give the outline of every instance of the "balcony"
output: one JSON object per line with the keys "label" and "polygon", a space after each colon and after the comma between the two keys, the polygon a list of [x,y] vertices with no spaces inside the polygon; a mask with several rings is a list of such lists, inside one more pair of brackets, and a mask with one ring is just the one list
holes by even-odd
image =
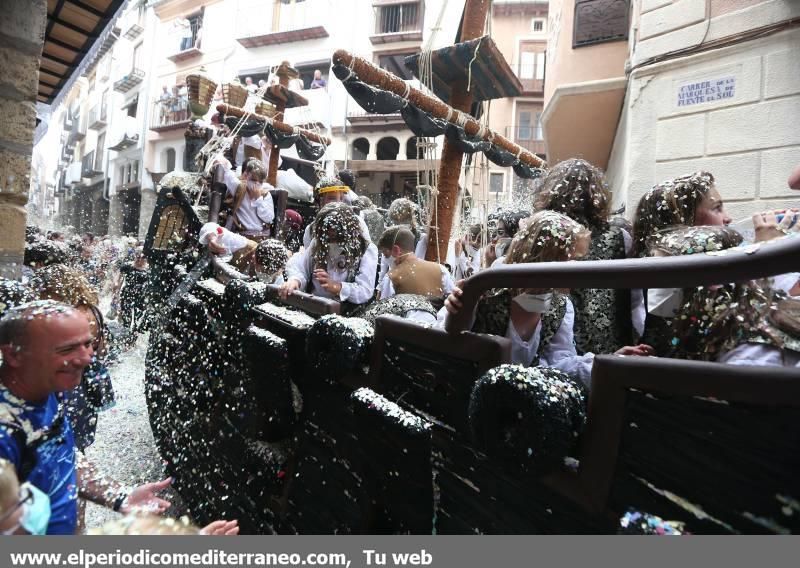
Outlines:
{"label": "balcony", "polygon": [[74,146],[74,142],[80,141],[84,139],[86,135],[87,123],[87,118],[83,115],[74,118],[73,128],[69,136],[69,143]]}
{"label": "balcony", "polygon": [[95,151],[92,151],[84,156],[81,163],[81,178],[91,178],[102,174],[103,173],[100,162],[103,156],[99,156],[95,160]]}
{"label": "balcony", "polygon": [[162,132],[179,129],[185,129],[190,123],[188,108],[188,100],[184,97],[171,97],[155,101],[152,106],[151,110],[150,125],[150,130],[157,132]]}
{"label": "balcony", "polygon": [[[137,145],[139,140],[138,125],[135,117],[122,115],[122,128],[115,128],[112,134],[112,140],[116,140],[115,144],[109,146],[109,150],[118,152]],[[115,125],[117,124],[117,120],[115,120]]]}
{"label": "balcony", "polygon": [[398,0],[373,0],[376,15],[375,22],[375,35],[369,37],[372,44],[380,44],[403,41],[422,41],[424,10],[420,2],[398,2]]}
{"label": "balcony", "polygon": [[536,155],[543,156],[546,154],[546,147],[543,139],[543,135],[540,125],[538,128],[532,125],[513,127],[506,127],[505,132],[506,137],[526,150]]}
{"label": "balcony", "polygon": [[129,73],[114,83],[114,91],[124,93],[137,86],[143,81],[145,74],[143,70],[133,67]]}
{"label": "balcony", "polygon": [[324,23],[330,21],[330,8],[328,3],[315,0],[308,0],[291,4],[285,3],[278,4],[279,12],[273,15],[278,19],[273,19],[271,25],[259,18],[253,18],[253,14],[263,9],[263,2],[259,0],[244,0],[237,15],[236,35],[238,43],[247,48],[252,48],[271,45],[275,45],[330,37]]}
{"label": "balcony", "polygon": [[67,184],[79,183],[81,181],[82,167],[82,162],[71,162],[67,168],[65,174],[64,183]]}
{"label": "balcony", "polygon": [[107,109],[105,104],[98,104],[91,108],[89,112],[88,128],[95,130],[101,130],[107,126]]}
{"label": "balcony", "polygon": [[543,65],[541,69],[537,69],[537,65],[517,64],[513,66],[514,71],[522,86],[524,95],[543,95],[545,82]]}
{"label": "balcony", "polygon": [[66,144],[62,146],[62,150],[60,160],[62,163],[66,163],[70,162],[73,158],[75,149],[74,146],[70,146]]}
{"label": "balcony", "polygon": [[354,110],[349,110],[347,114],[347,119],[353,128],[362,127],[366,129],[369,127],[378,127],[384,125],[405,125],[404,120],[399,112],[391,114],[378,114],[370,113],[358,107]]}
{"label": "balcony", "polygon": [[140,5],[136,10],[130,12],[123,18],[122,25],[123,32],[122,36],[131,41],[135,40],[141,35],[144,30],[143,26],[144,6]]}
{"label": "balcony", "polygon": [[201,51],[200,46],[202,39],[201,32],[203,24],[203,18],[198,17],[188,20],[189,28],[184,27],[179,29],[182,33],[175,37],[178,48],[178,51],[166,57],[174,63],[178,63],[190,59],[201,56],[203,52]]}
{"label": "balcony", "polygon": [[119,26],[115,24],[113,28],[102,38],[102,42],[97,49],[95,57],[95,61],[97,61],[107,53],[111,48],[122,31]]}
{"label": "balcony", "polygon": [[305,128],[325,130],[325,125],[330,123],[331,119],[330,98],[326,89],[322,88],[316,89],[307,89],[296,92],[298,99],[305,101],[306,105],[294,107],[287,107],[284,116],[284,122]]}

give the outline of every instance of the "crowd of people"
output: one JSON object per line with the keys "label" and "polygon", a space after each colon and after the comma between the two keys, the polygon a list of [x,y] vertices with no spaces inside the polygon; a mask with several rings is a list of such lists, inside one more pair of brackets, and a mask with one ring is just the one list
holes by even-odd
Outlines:
{"label": "crowd of people", "polygon": [[[235,267],[263,281],[280,285],[283,298],[298,290],[341,302],[344,313],[357,315],[364,306],[401,294],[419,297],[438,310],[438,318],[418,309],[402,315],[430,325],[444,326],[447,316],[462,309],[460,284],[466,278],[497,265],[671,256],[720,251],[748,244],[732,226],[713,174],[701,171],[659,183],[643,194],[631,221],[611,214],[611,194],[603,171],[582,159],[571,159],[552,166],[526,208],[497,210],[487,224],[470,224],[456,238],[442,263],[425,261],[429,239],[421,222],[419,207],[409,198],[396,197],[384,213],[364,197],[356,196],[354,173],[343,169],[335,178],[322,178],[313,190],[317,216],[307,224],[299,250],[248,226],[237,234],[209,224],[204,232],[216,231]],[[800,275],[791,273],[756,282],[718,285],[692,289],[610,289],[556,290],[537,288],[492,290],[480,298],[471,330],[503,336],[512,342],[512,362],[524,365],[544,365],[561,369],[589,387],[594,354],[675,357],[731,363],[793,366],[798,362],[797,321],[777,314],[794,314],[794,297],[800,293]],[[800,228],[795,210],[762,212],[752,216],[755,243],[793,236]],[[258,159],[246,162],[240,182],[232,172],[225,178],[232,193],[239,182],[248,188],[244,203],[267,212],[259,218],[265,223],[272,220],[268,191],[252,192],[264,179]]]}
{"label": "crowd of people", "polygon": [[[341,302],[343,313],[356,315],[372,304],[400,296],[414,299],[400,315],[425,326],[440,326],[463,309],[461,285],[466,278],[500,265],[673,256],[722,251],[750,244],[730,224],[722,193],[711,173],[701,171],[656,184],[642,195],[631,221],[611,215],[611,196],[603,171],[582,159],[570,159],[550,169],[527,208],[497,210],[487,223],[468,224],[455,237],[443,263],[425,260],[429,239],[418,207],[410,198],[396,197],[385,212],[355,193],[356,175],[346,170],[320,180],[314,188],[315,217],[306,220],[290,209],[276,233],[275,211],[263,161],[249,157],[237,173],[226,160],[227,207],[219,222],[202,225],[198,245],[254,280],[278,286],[283,299],[299,291]],[[0,280],[0,529],[7,534],[73,534],[80,526],[79,498],[97,502],[122,512],[161,513],[170,505],[157,494],[171,483],[168,479],[128,489],[102,475],[81,454],[94,440],[98,413],[114,404],[113,369],[116,354],[151,328],[149,267],[140,241],[28,229],[23,281]],[[800,366],[799,273],[788,273],[764,280],[675,289],[623,290],[557,290],[539,287],[490,290],[479,299],[470,330],[509,338],[513,364],[558,368],[589,389],[595,354],[674,357],[741,365]],[[755,243],[793,237],[800,229],[796,210],[758,212],[753,217]],[[236,521],[218,521],[201,530],[208,534],[236,534]],[[100,308],[101,296],[111,300],[107,309]],[[122,523],[129,529],[141,521]],[[163,527],[162,520],[145,521]]]}
{"label": "crowd of people", "polygon": [[[98,238],[91,233],[75,234],[69,230],[44,232],[28,226],[22,280],[0,279],[0,518],[0,530],[5,534],[73,534],[83,527],[84,502],[91,501],[133,516],[121,525],[132,535],[146,521],[152,529],[164,521],[146,518],[164,512],[171,504],[157,495],[172,483],[167,479],[129,488],[104,475],[83,454],[94,443],[98,414],[116,404],[112,376],[120,352],[130,348],[136,336],[149,330],[152,316],[148,311],[150,289],[148,264],[140,242],[132,238]],[[205,534],[234,534],[239,530],[236,521],[218,521],[201,530],[175,521],[162,525]],[[105,532],[122,532],[122,528],[110,526]],[[101,296],[110,302],[101,308]]]}

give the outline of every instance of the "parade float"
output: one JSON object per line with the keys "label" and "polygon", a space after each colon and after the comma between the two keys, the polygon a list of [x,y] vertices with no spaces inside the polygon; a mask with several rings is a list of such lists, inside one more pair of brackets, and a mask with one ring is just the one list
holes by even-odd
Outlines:
{"label": "parade float", "polygon": [[[525,287],[534,281],[542,288],[676,288],[753,279],[800,269],[800,239],[720,254],[645,260],[595,261],[505,266],[481,272],[465,281],[462,316],[449,319],[446,329],[424,327],[400,317],[414,302],[401,298],[375,303],[351,318],[338,302],[298,292],[281,301],[277,286],[259,283],[212,257],[196,243],[200,225],[219,216],[224,189],[219,169],[207,168],[205,160],[226,149],[210,138],[199,152],[202,172],[164,178],[145,246],[160,299],[148,350],[146,391],[152,428],[160,451],[192,516],[201,524],[217,518],[236,518],[244,532],[323,534],[384,533],[455,534],[615,533],[631,509],[670,520],[692,533],[794,533],[800,531],[800,429],[800,382],[797,371],[653,358],[596,357],[590,393],[557,370],[510,365],[510,344],[506,338],[468,332],[468,322],[482,292],[494,288]],[[440,169],[417,188],[428,197],[429,259],[438,260],[450,241],[462,154],[479,152],[523,177],[535,177],[547,164],[496,133],[469,113],[474,102],[513,94],[514,77],[489,38],[481,36],[487,2],[469,0],[459,44],[409,60],[409,68],[428,78],[425,92],[342,50],[332,55],[333,71],[354,99],[369,112],[401,112],[416,136],[445,136]],[[316,163],[329,142],[323,134],[282,123],[281,106],[303,103],[285,84],[292,71],[287,66],[267,97],[278,109],[272,117],[227,101],[216,108],[233,133],[263,134],[271,144],[270,177],[275,172],[279,150],[294,145]],[[209,86],[193,91],[189,77],[190,95],[199,113],[210,104]],[[273,234],[281,234],[282,197],[277,189],[278,214]]]}

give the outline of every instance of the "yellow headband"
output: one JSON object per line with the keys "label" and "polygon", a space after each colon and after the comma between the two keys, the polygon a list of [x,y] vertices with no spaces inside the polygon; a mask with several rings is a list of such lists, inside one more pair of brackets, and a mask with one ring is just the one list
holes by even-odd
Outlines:
{"label": "yellow headband", "polygon": [[317,191],[320,195],[333,192],[347,192],[350,188],[346,186],[330,186],[322,188]]}

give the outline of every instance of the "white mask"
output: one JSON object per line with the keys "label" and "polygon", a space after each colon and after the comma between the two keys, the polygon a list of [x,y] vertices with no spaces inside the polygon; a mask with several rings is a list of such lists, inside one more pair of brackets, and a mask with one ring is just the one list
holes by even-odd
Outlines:
{"label": "white mask", "polygon": [[514,297],[514,301],[525,311],[529,313],[544,313],[548,311],[552,302],[552,293],[536,294],[523,293]]}
{"label": "white mask", "polygon": [[266,284],[270,284],[274,283],[276,279],[280,274],[281,271],[278,271],[272,274],[268,274],[260,271],[256,271],[256,276],[258,281]]}
{"label": "white mask", "polygon": [[343,249],[341,245],[337,243],[330,243],[328,249],[328,255],[330,259],[334,261],[343,255]]}
{"label": "white mask", "polygon": [[512,241],[512,238],[502,238],[497,241],[495,248],[495,253],[498,258],[505,255],[508,248]]}
{"label": "white mask", "polygon": [[673,289],[667,288],[656,288],[648,290],[647,299],[648,312],[656,316],[666,318],[672,318],[676,316],[683,300],[682,289],[678,288]]}

